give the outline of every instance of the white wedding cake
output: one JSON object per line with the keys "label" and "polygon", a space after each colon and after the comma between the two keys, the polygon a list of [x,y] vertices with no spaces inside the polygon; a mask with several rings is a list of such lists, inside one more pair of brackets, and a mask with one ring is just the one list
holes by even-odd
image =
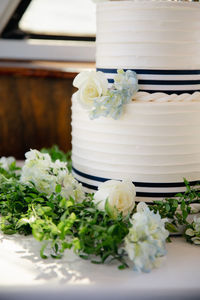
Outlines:
{"label": "white wedding cake", "polygon": [[135,71],[138,79],[139,90],[134,96],[131,103],[127,104],[121,117],[117,120],[104,116],[91,121],[87,111],[79,103],[74,95],[72,101],[72,153],[73,173],[76,179],[81,182],[88,192],[95,192],[100,184],[109,179],[129,179],[135,184],[137,193],[138,201],[151,201],[155,199],[170,197],[185,190],[184,177],[193,185],[200,181],[200,3],[196,2],[160,1],[145,0],[143,1],[109,1],[97,5],[97,23],[96,60],[97,70],[105,73],[110,85],[118,69]]}

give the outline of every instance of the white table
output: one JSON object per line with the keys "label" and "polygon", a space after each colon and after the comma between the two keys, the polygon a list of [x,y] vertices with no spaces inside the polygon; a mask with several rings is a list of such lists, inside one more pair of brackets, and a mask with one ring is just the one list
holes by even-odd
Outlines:
{"label": "white table", "polygon": [[17,235],[11,236],[6,236],[0,233],[0,300],[24,300],[33,299],[35,300],[44,298],[50,300],[54,299],[58,300],[63,299],[102,299],[155,299],[200,299],[200,247],[186,243],[182,238],[173,238],[173,242],[167,244],[167,248],[168,252],[167,257],[162,267],[147,274],[142,273],[138,274],[129,269],[121,271],[117,269],[117,264],[107,265],[95,265],[78,257],[71,251],[66,251],[62,260],[57,260],[50,258],[47,260],[42,260],[39,255],[40,244],[30,236],[26,237]]}

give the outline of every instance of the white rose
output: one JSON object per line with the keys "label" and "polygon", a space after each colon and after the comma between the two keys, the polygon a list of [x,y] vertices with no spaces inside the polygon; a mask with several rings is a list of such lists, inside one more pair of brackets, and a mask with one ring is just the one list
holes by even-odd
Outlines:
{"label": "white rose", "polygon": [[98,203],[98,208],[101,210],[105,210],[106,200],[108,201],[109,209],[111,209],[113,216],[116,216],[116,211],[122,214],[124,217],[131,213],[135,205],[135,200],[136,192],[134,184],[130,181],[122,181],[110,180],[100,185],[98,191],[95,193],[94,198],[95,203]]}
{"label": "white rose", "polygon": [[85,71],[80,73],[74,78],[73,85],[79,89],[77,93],[76,94],[79,101],[84,107],[89,109],[93,107],[94,98],[97,98],[106,95],[108,87],[108,82],[103,72],[97,71],[99,72],[91,71]]}

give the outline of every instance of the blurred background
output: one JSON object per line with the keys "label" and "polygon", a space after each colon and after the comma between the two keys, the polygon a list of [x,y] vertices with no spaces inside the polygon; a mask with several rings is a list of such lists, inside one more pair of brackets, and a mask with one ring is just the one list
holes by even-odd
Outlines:
{"label": "blurred background", "polygon": [[75,90],[72,85],[73,79],[80,71],[95,68],[95,37],[96,33],[95,4],[90,0],[0,0],[0,156],[14,156],[18,159],[23,159],[25,152],[31,148],[51,147],[53,144],[57,144],[62,150],[67,151],[71,149],[71,98]]}

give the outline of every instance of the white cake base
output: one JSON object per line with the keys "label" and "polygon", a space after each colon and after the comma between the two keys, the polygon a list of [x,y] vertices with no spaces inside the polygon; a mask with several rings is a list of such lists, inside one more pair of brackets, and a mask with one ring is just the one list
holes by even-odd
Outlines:
{"label": "white cake base", "polygon": [[85,187],[87,191],[94,192],[101,183],[109,179],[114,179],[118,180],[127,179],[134,182],[139,200],[151,201],[156,198],[157,199],[171,197],[180,192],[184,192],[185,188],[183,178],[185,178],[193,185],[200,181],[200,102],[196,101],[192,102],[168,102],[164,103],[154,102],[145,102],[135,101],[125,107],[125,111],[122,117],[118,120],[103,117],[94,120],[90,120],[87,111],[81,107],[74,94],[72,101],[72,151],[73,173],[75,176]]}

